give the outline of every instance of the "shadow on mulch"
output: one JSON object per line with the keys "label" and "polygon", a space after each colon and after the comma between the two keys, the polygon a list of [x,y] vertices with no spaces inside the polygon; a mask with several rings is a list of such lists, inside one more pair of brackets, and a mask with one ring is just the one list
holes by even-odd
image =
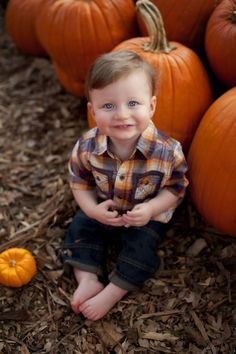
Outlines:
{"label": "shadow on mulch", "polygon": [[86,127],[85,102],[64,92],[55,77],[52,65],[49,60],[26,56],[18,51],[2,30],[0,41],[1,54],[0,63],[0,252],[12,246],[27,247],[37,259],[38,272],[30,283],[18,289],[0,287],[0,353],[48,353],[52,354],[67,353],[220,353],[233,354],[236,348],[235,271],[236,250],[235,239],[206,226],[187,198],[177,212],[169,229],[165,240],[158,252],[161,258],[161,269],[148,281],[142,289],[125,297],[101,320],[94,323],[87,321],[80,315],[75,315],[70,309],[70,299],[76,285],[72,274],[64,274],[59,256],[65,230],[76,210],[76,206],[67,184],[67,163],[69,154],[77,138]]}

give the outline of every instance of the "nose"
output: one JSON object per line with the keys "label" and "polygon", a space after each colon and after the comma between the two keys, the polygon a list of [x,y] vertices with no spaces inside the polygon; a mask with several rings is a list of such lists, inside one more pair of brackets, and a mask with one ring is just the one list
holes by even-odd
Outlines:
{"label": "nose", "polygon": [[127,105],[118,105],[116,111],[115,118],[119,120],[125,120],[129,118],[129,112],[128,107],[125,106]]}

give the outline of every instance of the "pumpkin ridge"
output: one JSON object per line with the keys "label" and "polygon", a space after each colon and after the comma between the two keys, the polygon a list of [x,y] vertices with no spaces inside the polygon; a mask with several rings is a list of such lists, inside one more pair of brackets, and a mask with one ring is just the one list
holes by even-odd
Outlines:
{"label": "pumpkin ridge", "polygon": [[123,18],[123,14],[120,9],[117,5],[117,2],[112,0],[109,0],[113,5],[115,9],[116,9],[115,14],[119,14],[120,20],[120,24],[124,26],[126,26],[126,24]]}
{"label": "pumpkin ridge", "polygon": [[[86,63],[88,59],[87,58],[84,49],[86,46],[84,39],[86,39],[87,33],[83,33],[85,26],[83,26],[83,15],[78,6],[77,9],[77,13],[76,11],[77,17],[77,24],[75,33],[75,37],[77,40],[77,45],[79,49],[78,52],[81,53],[81,60],[84,56],[84,60]],[[83,81],[82,77],[79,70],[77,70],[77,66],[75,70],[76,72],[76,77],[74,77],[75,81]],[[86,18],[87,20],[88,16],[92,19],[91,11],[91,7],[89,6],[87,6],[86,13]],[[72,61],[75,60],[80,60],[79,56],[77,59],[73,58]],[[62,70],[65,70],[65,66],[64,69]],[[74,66],[73,63],[72,66]],[[88,14],[89,12],[89,16]]]}
{"label": "pumpkin ridge", "polygon": [[[166,67],[167,67],[170,74],[170,75],[167,76],[170,77],[171,81],[171,87],[174,87],[174,82],[175,82],[173,73],[172,68],[171,62],[170,60],[166,60]],[[176,90],[172,90],[171,97],[172,101],[171,108],[172,112],[170,113],[174,115],[174,110],[176,99]],[[173,134],[171,133],[175,131],[174,126],[174,121],[172,120],[171,119],[169,131],[168,135],[172,136]]]}
{"label": "pumpkin ridge", "polygon": [[20,280],[23,285],[25,282],[25,277],[22,277],[22,274],[20,272],[20,268],[21,268],[24,270],[25,273],[25,269],[24,269],[21,267],[20,266],[19,264],[15,269],[16,276],[17,276]]}
{"label": "pumpkin ridge", "polygon": [[[50,50],[51,44],[54,40],[55,42],[54,30],[53,26],[48,26],[48,23],[46,22],[47,25],[46,28],[44,23],[44,29],[47,34],[46,41],[44,40],[43,44],[45,47],[51,58],[52,56]],[[54,11],[56,12],[55,17],[55,19],[57,15],[59,10],[60,6],[58,6],[58,2],[56,2],[53,4],[55,9]],[[42,13],[42,15],[44,15],[45,11],[43,8]],[[42,20],[42,18],[43,16],[40,17],[41,22]],[[49,10],[50,12],[50,9]],[[40,33],[39,34],[40,36]]]}
{"label": "pumpkin ridge", "polygon": [[[63,53],[63,62],[67,61],[67,72],[71,73],[72,74],[71,70],[71,66],[70,57],[69,57],[67,52],[67,48],[65,45],[66,41],[65,36],[66,38],[66,32],[65,28],[68,28],[65,26],[62,31],[61,34],[62,39],[61,42],[60,47],[61,45],[63,49],[61,50],[60,48],[60,52]],[[62,12],[61,8],[63,8],[63,4],[61,4],[61,7],[59,6],[58,5],[57,12],[55,15],[55,19],[57,15],[60,23],[61,22],[66,23],[68,16],[68,11],[67,7],[64,6],[64,10]],[[70,32],[69,30],[68,32]],[[60,6],[60,3],[59,4]]]}
{"label": "pumpkin ridge", "polygon": [[5,263],[0,263],[0,272],[4,272],[8,267],[9,266]]}
{"label": "pumpkin ridge", "polygon": [[14,269],[13,267],[10,273],[8,270],[7,275],[7,280],[8,284],[12,284],[12,279],[14,279],[14,286],[17,283],[18,286],[19,282],[17,278],[17,275],[15,267]]}
{"label": "pumpkin ridge", "polygon": [[[58,59],[58,49],[61,56],[63,53],[63,57],[62,59],[64,64],[66,62],[69,68],[70,69],[66,68],[66,72],[68,69],[69,73],[71,71],[71,67],[70,58],[67,52],[67,50],[68,46],[66,45],[65,44],[66,41],[64,40],[66,35],[65,36],[66,31],[70,32],[65,24],[64,26],[63,27],[62,36],[63,40],[59,39],[59,43],[60,43],[59,47],[57,49],[55,54],[53,53],[52,57],[56,56]],[[57,8],[57,12],[54,17],[55,20],[57,17],[57,21],[61,24],[62,22],[64,25],[70,17],[68,15],[68,9],[64,4],[59,1],[58,4]],[[61,66],[64,68],[64,65]],[[51,47],[52,47],[51,43],[50,46]]]}
{"label": "pumpkin ridge", "polygon": [[20,252],[17,248],[12,248],[12,250],[11,248],[7,254],[6,252],[7,257],[6,260],[8,264],[9,260],[14,259],[14,260],[18,260]]}
{"label": "pumpkin ridge", "polygon": [[[104,28],[104,31],[107,31],[109,34],[109,38],[111,42],[112,46],[114,46],[115,45],[113,35],[113,31],[109,30],[111,28],[109,20],[105,14],[103,8],[99,6],[99,4],[95,1],[94,0],[94,4],[96,4],[100,11],[100,13],[102,16],[104,20],[104,23],[106,28]],[[95,21],[94,16],[91,15],[92,20]],[[110,0],[110,4],[111,2],[113,6],[115,4]],[[93,27],[96,28],[96,26]],[[94,32],[97,33],[97,31]]]}
{"label": "pumpkin ridge", "polygon": [[[70,52],[69,46],[65,45],[65,43],[70,43],[70,39],[66,36],[69,36],[72,31],[76,33],[78,32],[73,30],[78,28],[78,26],[74,25],[73,24],[74,21],[79,24],[81,24],[81,21],[77,20],[79,19],[79,14],[81,18],[81,16],[78,11],[77,11],[72,6],[67,8],[64,12],[64,16],[63,23],[65,23],[65,26],[62,32],[62,36],[63,38],[61,42],[63,47],[62,51],[64,54],[65,59],[64,59],[67,63],[66,73],[68,73],[73,77],[77,78],[77,72],[73,72],[73,61],[76,60],[69,52]],[[79,36],[80,38],[83,36]],[[63,13],[62,10],[61,13]],[[76,17],[77,21],[75,19]],[[78,18],[77,16],[78,13]]]}
{"label": "pumpkin ridge", "polygon": [[[103,11],[103,10],[95,0],[92,4],[97,6],[97,7],[99,10],[99,15],[100,13],[102,20],[103,18],[103,23],[105,28],[103,28],[103,31],[106,31],[108,34],[109,28],[109,24],[106,17],[104,12]],[[96,20],[93,15],[92,12],[92,6],[91,4],[90,10],[90,14],[91,22],[93,25],[94,33],[96,37],[96,42],[99,43],[100,43],[100,41],[98,35],[98,31],[96,31],[96,26],[95,24]],[[109,33],[109,42],[110,40],[113,44],[113,40]],[[84,37],[85,39],[86,37],[86,33]],[[101,47],[99,51],[100,53],[101,51]]]}
{"label": "pumpkin ridge", "polygon": [[[24,268],[22,264],[18,264],[16,268],[15,266],[15,270],[16,274],[20,279],[22,283],[25,283],[26,279],[30,278],[29,277],[29,273],[28,275],[29,268]],[[24,275],[22,275],[21,271],[23,270],[24,271]]]}

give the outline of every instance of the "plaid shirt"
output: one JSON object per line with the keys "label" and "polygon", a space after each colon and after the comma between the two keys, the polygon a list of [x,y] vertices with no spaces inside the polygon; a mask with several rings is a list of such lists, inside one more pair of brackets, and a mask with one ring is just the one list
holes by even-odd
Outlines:
{"label": "plaid shirt", "polygon": [[[85,133],[77,142],[72,152],[69,164],[69,177],[70,187],[75,190],[89,190],[96,189],[99,200],[113,199],[121,213],[127,210],[131,210],[134,205],[147,201],[156,196],[161,189],[166,188],[182,199],[185,193],[185,189],[188,184],[185,174],[187,167],[180,143],[173,139],[166,136],[155,128],[152,121],[140,137],[132,154],[129,160],[122,161],[111,153],[108,146],[108,138],[100,133],[98,128],[94,128]],[[154,220],[166,223],[170,220],[175,208],[172,208],[156,216]]]}

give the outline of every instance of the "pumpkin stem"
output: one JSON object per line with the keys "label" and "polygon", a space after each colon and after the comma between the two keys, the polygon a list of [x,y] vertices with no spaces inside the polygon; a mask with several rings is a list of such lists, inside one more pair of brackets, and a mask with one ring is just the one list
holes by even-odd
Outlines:
{"label": "pumpkin stem", "polygon": [[15,261],[17,260],[12,259],[11,258],[8,262],[9,267],[15,267],[17,262]]}
{"label": "pumpkin stem", "polygon": [[145,43],[143,47],[145,51],[169,53],[176,48],[170,44],[167,38],[161,14],[159,10],[151,1],[147,0],[138,0],[136,3],[136,9],[140,14],[147,28],[149,35],[151,39],[150,43]]}
{"label": "pumpkin stem", "polygon": [[233,24],[236,24],[236,3],[234,3],[233,6],[233,11],[230,17],[229,18]]}

